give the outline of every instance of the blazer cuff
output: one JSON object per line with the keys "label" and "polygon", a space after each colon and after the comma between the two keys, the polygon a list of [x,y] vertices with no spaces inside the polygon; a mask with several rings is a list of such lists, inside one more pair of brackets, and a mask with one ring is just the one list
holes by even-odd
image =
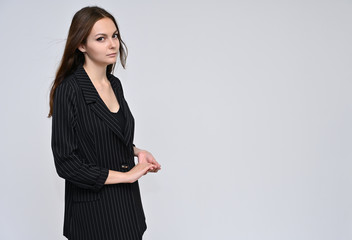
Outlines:
{"label": "blazer cuff", "polygon": [[109,173],[109,169],[105,168],[101,168],[101,172],[98,178],[95,187],[94,185],[94,190],[97,191],[98,191],[103,187],[105,183]]}

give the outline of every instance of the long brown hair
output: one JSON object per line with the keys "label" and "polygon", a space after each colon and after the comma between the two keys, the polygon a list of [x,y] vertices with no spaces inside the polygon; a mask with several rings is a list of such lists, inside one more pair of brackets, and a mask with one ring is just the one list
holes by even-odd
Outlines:
{"label": "long brown hair", "polygon": [[[95,23],[99,20],[103,18],[110,18],[114,23],[117,29],[117,35],[120,42],[119,52],[120,60],[122,67],[126,69],[126,61],[128,52],[127,47],[121,38],[120,32],[116,21],[114,17],[109,13],[105,10],[99,7],[94,6],[92,7],[87,7],[83,8],[76,13],[73,18],[70,27],[63,55],[50,91],[50,109],[48,117],[52,117],[53,107],[53,103],[55,91],[58,86],[64,79],[66,77],[73,73],[79,65],[84,64],[85,59],[83,53],[78,50],[79,45],[83,43],[84,44]],[[107,73],[112,73],[115,67],[115,64],[111,64],[107,66]]]}

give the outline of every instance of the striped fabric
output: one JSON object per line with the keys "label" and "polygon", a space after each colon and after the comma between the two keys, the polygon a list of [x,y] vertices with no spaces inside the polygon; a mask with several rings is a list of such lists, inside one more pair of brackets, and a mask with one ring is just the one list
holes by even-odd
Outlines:
{"label": "striped fabric", "polygon": [[63,234],[70,240],[134,240],[141,239],[146,229],[145,219],[140,194],[138,182],[130,184],[125,183],[121,184],[104,185],[109,169],[123,172],[128,171],[135,165],[133,153],[134,119],[124,98],[121,84],[118,78],[109,73],[108,78],[118,100],[126,120],[125,129],[121,129],[116,119],[102,100],[84,69],[81,65],[75,72],[64,80],[55,91],[52,120],[52,138],[51,145],[56,169],[59,176],[65,179],[65,208]]}

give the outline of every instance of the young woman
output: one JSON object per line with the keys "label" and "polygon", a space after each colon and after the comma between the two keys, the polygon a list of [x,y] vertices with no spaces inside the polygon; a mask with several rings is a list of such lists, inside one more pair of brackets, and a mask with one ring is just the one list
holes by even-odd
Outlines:
{"label": "young woman", "polygon": [[[85,7],[74,15],[70,28],[63,56],[50,92],[50,108],[49,117],[52,117],[52,149],[56,169],[59,176],[65,179],[65,209],[63,234],[70,240],[134,240],[141,239],[146,229],[145,219],[137,180],[147,173],[160,171],[160,165],[149,152],[138,148],[133,144],[134,128],[134,120],[124,96],[120,80],[112,74],[118,55],[124,69],[126,64],[127,49],[123,41],[117,24],[113,16],[103,9],[98,7]],[[138,157],[138,165],[134,161],[134,157]]]}

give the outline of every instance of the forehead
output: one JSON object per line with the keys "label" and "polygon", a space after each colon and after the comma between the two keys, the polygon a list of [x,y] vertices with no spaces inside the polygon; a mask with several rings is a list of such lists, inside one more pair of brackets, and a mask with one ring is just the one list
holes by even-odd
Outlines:
{"label": "forehead", "polygon": [[109,18],[103,18],[99,20],[94,24],[94,25],[92,29],[90,34],[93,35],[100,33],[104,33],[106,34],[110,33],[114,33],[117,29],[113,21]]}

